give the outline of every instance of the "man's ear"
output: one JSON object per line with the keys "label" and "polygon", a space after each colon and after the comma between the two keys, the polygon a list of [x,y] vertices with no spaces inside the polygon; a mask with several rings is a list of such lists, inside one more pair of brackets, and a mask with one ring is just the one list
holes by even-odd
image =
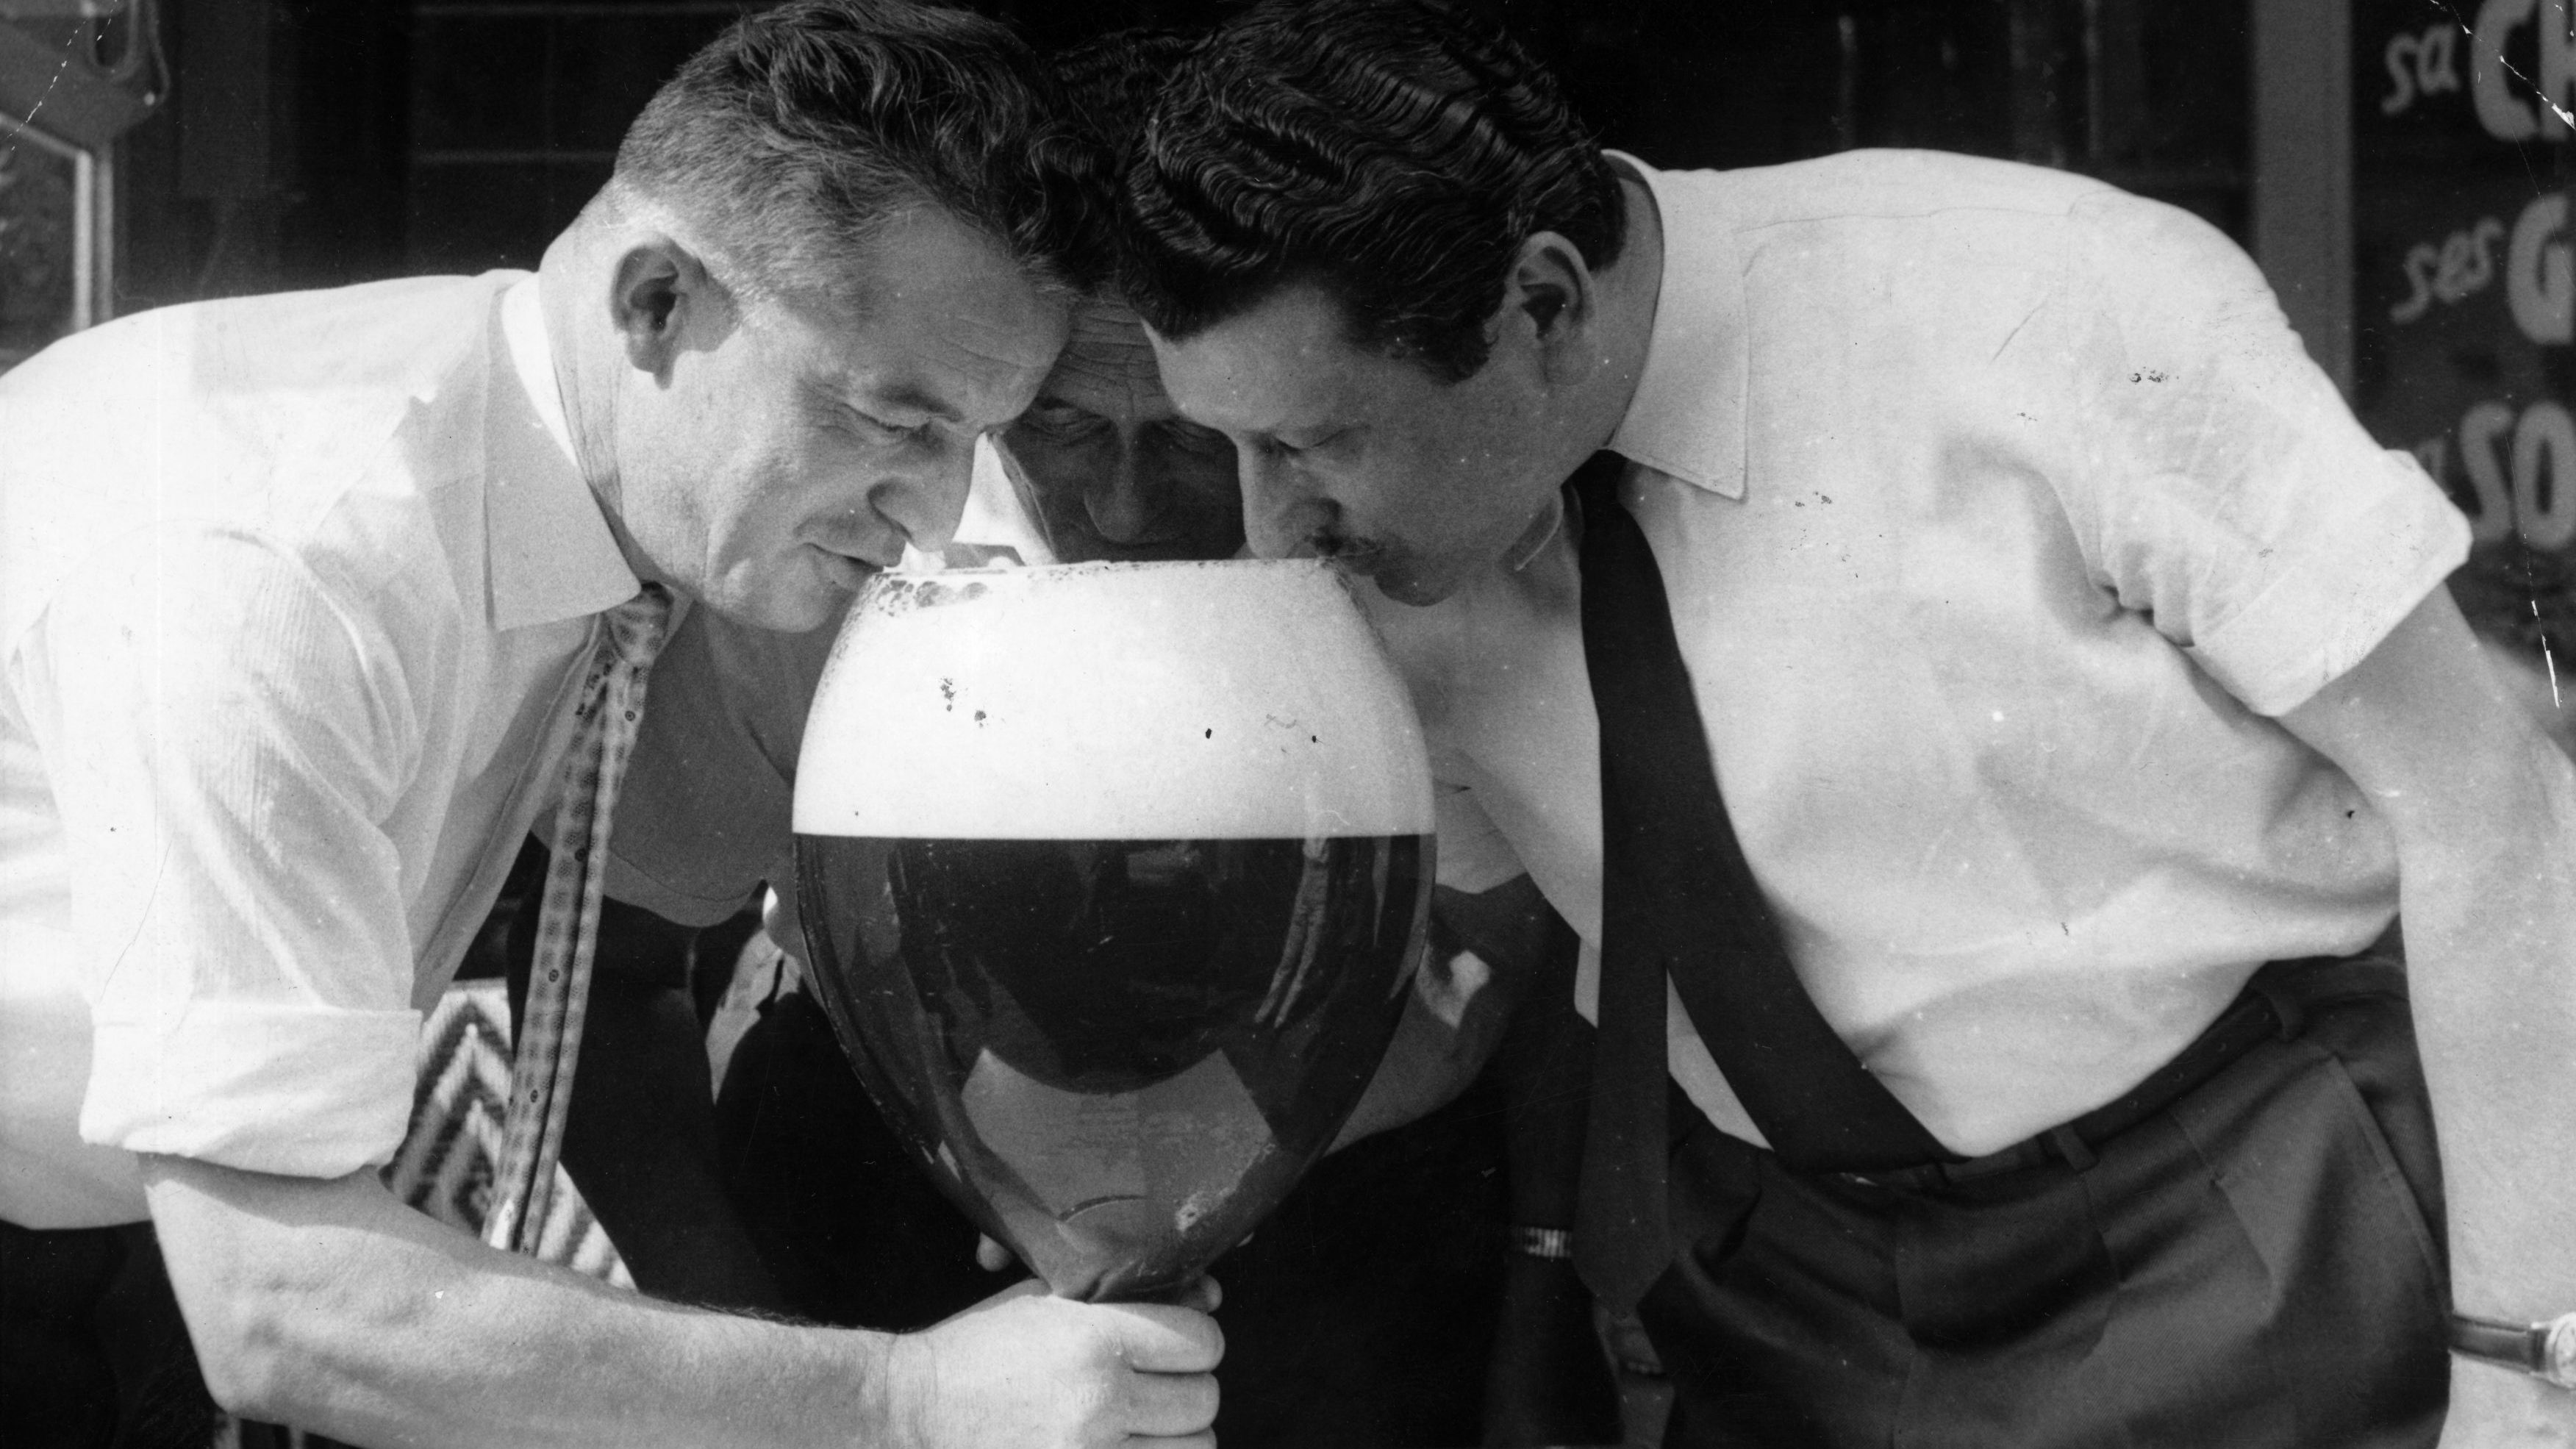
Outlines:
{"label": "man's ear", "polygon": [[703,263],[687,246],[667,234],[658,233],[630,244],[620,256],[613,272],[610,316],[630,366],[665,381],[687,337],[700,333],[719,321],[726,302]]}
{"label": "man's ear", "polygon": [[1594,280],[1580,252],[1565,237],[1553,232],[1538,232],[1524,240],[1516,254],[1506,284],[1505,308],[1529,326],[1543,365],[1552,375],[1568,361],[1584,356],[1574,345],[1588,332],[1596,311],[1597,297]]}

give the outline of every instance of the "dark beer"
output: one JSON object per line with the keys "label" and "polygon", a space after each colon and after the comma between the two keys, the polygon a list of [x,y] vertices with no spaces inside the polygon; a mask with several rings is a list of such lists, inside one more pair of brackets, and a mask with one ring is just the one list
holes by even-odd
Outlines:
{"label": "dark beer", "polygon": [[1085,1297],[1138,1297],[1176,1286],[1242,1235],[1331,1141],[1382,1056],[1417,946],[1429,841],[1412,835],[1299,839],[1037,841],[799,837],[800,905],[822,997],[855,1065],[925,1164],[997,1236],[1018,1244],[1057,1291]]}
{"label": "dark beer", "polygon": [[885,1113],[955,1199],[1063,1294],[1091,1298],[1149,1297],[1181,1286],[1251,1227],[1324,1149],[1358,1100],[1398,1021],[1427,912],[1432,853],[1430,778],[1410,703],[1339,581],[1314,563],[1104,565],[879,578],[855,602],[807,722],[797,779],[798,901],[817,990],[854,1065]]}

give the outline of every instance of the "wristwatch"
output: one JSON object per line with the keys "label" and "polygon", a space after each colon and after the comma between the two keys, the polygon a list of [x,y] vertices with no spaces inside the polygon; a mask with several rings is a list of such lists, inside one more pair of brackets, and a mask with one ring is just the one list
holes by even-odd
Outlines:
{"label": "wristwatch", "polygon": [[2563,1389],[2576,1390],[2576,1312],[2538,1323],[2517,1324],[2453,1312],[2448,1317],[2448,1340],[2451,1351],[2462,1356],[2523,1371]]}

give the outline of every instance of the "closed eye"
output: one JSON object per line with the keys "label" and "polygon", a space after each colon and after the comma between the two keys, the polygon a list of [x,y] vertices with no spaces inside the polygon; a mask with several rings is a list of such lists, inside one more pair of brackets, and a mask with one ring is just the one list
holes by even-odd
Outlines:
{"label": "closed eye", "polygon": [[861,438],[886,445],[905,442],[922,435],[930,425],[926,422],[907,425],[893,423],[856,408],[844,408],[844,416],[848,426]]}
{"label": "closed eye", "polygon": [[1233,444],[1223,433],[1184,420],[1174,419],[1162,425],[1163,431],[1174,444],[1190,452],[1210,456],[1223,456],[1232,454]]}
{"label": "closed eye", "polygon": [[1269,440],[1271,445],[1281,452],[1290,455],[1302,455],[1323,451],[1343,439],[1347,435],[1348,429],[1336,429],[1331,431],[1300,438],[1292,438],[1275,436]]}
{"label": "closed eye", "polygon": [[1108,420],[1083,409],[1057,404],[1040,404],[1022,415],[1018,425],[1027,427],[1044,437],[1061,442],[1076,441],[1096,434],[1108,426]]}

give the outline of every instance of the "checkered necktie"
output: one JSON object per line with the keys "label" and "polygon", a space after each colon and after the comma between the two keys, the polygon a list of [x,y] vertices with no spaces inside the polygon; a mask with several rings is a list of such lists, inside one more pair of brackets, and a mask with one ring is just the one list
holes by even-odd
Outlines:
{"label": "checkered necktie", "polygon": [[673,599],[663,586],[648,583],[637,597],[606,612],[576,711],[575,733],[563,767],[563,790],[523,1011],[518,1025],[505,1138],[483,1237],[488,1244],[512,1251],[534,1251],[551,1194],[579,1051],[602,902],[602,861],[621,779],[646,701],[647,673],[667,634]]}

